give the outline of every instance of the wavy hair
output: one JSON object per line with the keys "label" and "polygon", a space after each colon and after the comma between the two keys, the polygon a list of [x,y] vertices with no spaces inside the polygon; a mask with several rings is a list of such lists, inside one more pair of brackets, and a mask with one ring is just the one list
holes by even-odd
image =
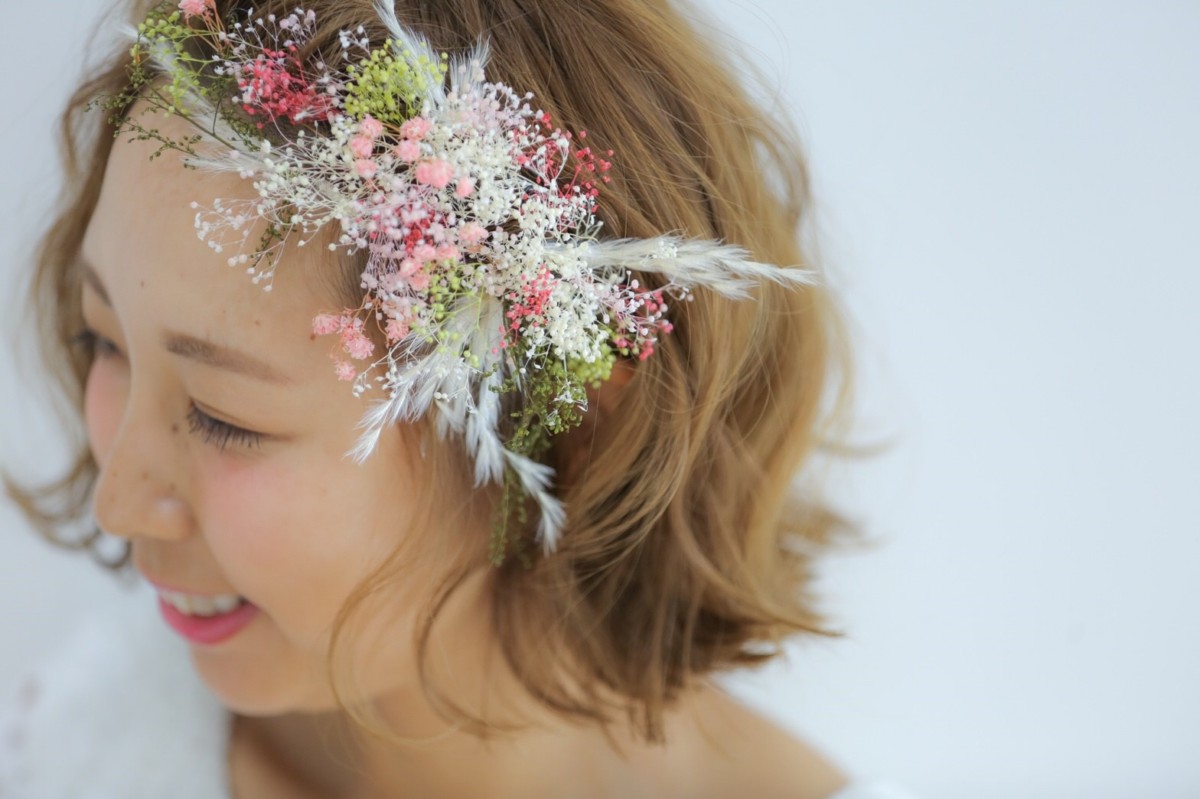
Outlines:
{"label": "wavy hair", "polygon": [[[491,625],[509,666],[532,696],[565,716],[607,725],[622,714],[646,741],[663,741],[663,713],[681,692],[706,674],[767,661],[795,634],[835,637],[812,592],[814,561],[848,526],[817,493],[798,494],[793,480],[819,449],[837,443],[849,427],[850,354],[838,305],[826,286],[787,289],[767,284],[749,301],[731,301],[700,290],[694,302],[681,305],[655,356],[637,365],[615,412],[593,427],[561,437],[547,458],[564,478],[560,491],[570,520],[555,554],[525,564],[511,559],[490,574]],[[810,205],[807,169],[796,136],[785,122],[756,103],[738,78],[738,62],[706,38],[673,0],[398,0],[399,20],[451,53],[490,38],[489,77],[530,92],[567,129],[586,129],[594,145],[616,151],[612,180],[601,195],[599,213],[609,236],[647,237],[669,232],[741,244],[762,262],[816,269],[799,236]],[[84,232],[96,204],[114,132],[101,113],[85,113],[90,100],[124,89],[128,54],[123,51],[106,60],[73,95],[62,118],[61,134],[66,183],[61,209],[40,244],[31,305],[38,316],[45,364],[72,409],[71,431],[82,431],[82,395],[90,358],[69,343],[82,324],[77,258]],[[94,549],[100,533],[69,541],[63,531],[85,519],[98,466],[82,442],[62,478],[41,486],[21,486],[6,476],[7,491],[35,526],[51,541]],[[489,734],[490,725],[463,709],[428,670],[430,634],[439,611],[467,577],[465,571],[446,577],[415,634],[424,690],[435,709],[479,735]],[[363,25],[374,45],[387,38],[371,0],[308,0],[320,26],[309,47],[333,59],[339,30]],[[340,637],[367,597],[403,571],[401,557],[382,564],[345,603],[329,654],[335,687],[349,678],[333,666]],[[216,0],[218,14],[287,13],[290,3]],[[347,304],[356,304],[359,264],[341,264]],[[343,705],[362,726],[379,731],[368,713]],[[143,1],[129,10],[133,19],[146,10]]]}

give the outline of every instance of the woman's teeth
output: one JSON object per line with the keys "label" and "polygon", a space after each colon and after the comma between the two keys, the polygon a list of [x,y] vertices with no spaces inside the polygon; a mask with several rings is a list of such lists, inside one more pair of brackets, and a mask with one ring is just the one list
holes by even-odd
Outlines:
{"label": "woman's teeth", "polygon": [[186,615],[208,617],[229,612],[235,609],[244,601],[242,597],[233,594],[225,595],[204,596],[187,594],[164,590],[159,590],[160,596],[171,605]]}

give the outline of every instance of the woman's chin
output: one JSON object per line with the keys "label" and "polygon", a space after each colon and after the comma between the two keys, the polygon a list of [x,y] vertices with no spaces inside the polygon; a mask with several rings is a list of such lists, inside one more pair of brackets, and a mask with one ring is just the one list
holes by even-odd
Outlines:
{"label": "woman's chin", "polygon": [[212,651],[197,647],[191,647],[191,658],[197,674],[208,689],[224,707],[236,714],[255,717],[277,716],[306,709],[307,703],[304,688],[283,665],[260,655],[245,659],[233,656],[229,653]]}

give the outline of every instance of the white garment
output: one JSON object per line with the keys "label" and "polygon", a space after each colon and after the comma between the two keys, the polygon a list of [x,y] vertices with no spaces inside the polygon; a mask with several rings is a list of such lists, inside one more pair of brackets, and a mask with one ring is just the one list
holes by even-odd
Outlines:
{"label": "white garment", "polygon": [[866,783],[857,783],[851,784],[827,799],[916,799],[912,794],[889,782],[877,781]]}
{"label": "white garment", "polygon": [[18,799],[223,799],[228,798],[226,760],[230,718],[195,674],[184,643],[167,628],[159,616],[152,591],[142,586],[87,620],[49,663],[19,689],[15,708],[0,719],[0,797]]}
{"label": "white garment", "polygon": [[[228,799],[227,748],[231,718],[194,673],[185,644],[165,627],[158,615],[153,593],[141,586],[81,627],[50,663],[24,685],[14,699],[0,704],[0,799]],[[881,783],[853,784],[829,799],[913,799],[910,795]]]}

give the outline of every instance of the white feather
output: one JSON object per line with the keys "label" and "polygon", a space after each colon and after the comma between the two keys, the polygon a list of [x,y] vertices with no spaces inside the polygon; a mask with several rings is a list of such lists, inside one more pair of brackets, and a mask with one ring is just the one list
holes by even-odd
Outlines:
{"label": "white feather", "polygon": [[468,419],[466,430],[466,443],[475,460],[475,485],[480,486],[487,482],[498,482],[502,480],[504,465],[504,444],[498,432],[498,422],[501,405],[500,395],[491,389],[499,383],[499,375],[491,374],[481,380],[475,414]]}
{"label": "white feather", "polygon": [[495,298],[485,295],[482,299],[478,322],[471,340],[470,348],[472,353],[484,359],[474,401],[473,413],[466,419],[465,442],[475,461],[475,481],[478,486],[490,481],[498,482],[502,481],[504,464],[503,443],[498,430],[501,406],[499,394],[493,389],[503,383],[503,357],[492,356],[493,351],[498,351],[501,343],[503,307]]}
{"label": "white feather", "polygon": [[669,235],[652,239],[626,239],[595,241],[588,244],[587,257],[593,268],[618,268],[661,274],[676,284],[687,287],[702,286],[732,298],[740,299],[749,297],[747,291],[755,282],[766,281],[792,286],[816,284],[818,277],[813,270],[781,267],[753,261],[744,248],[712,241],[682,240]]}
{"label": "white feather", "polygon": [[484,80],[484,71],[490,56],[490,45],[487,39],[480,39],[465,55],[460,53],[451,57],[449,65],[450,85],[452,93],[462,96],[470,95],[479,91]]}
{"label": "white feather", "polygon": [[505,449],[505,455],[508,465],[517,476],[525,493],[535,500],[541,513],[538,536],[542,543],[544,551],[548,553],[555,550],[566,516],[562,503],[550,493],[549,488],[554,472],[552,468]]}
{"label": "white feather", "polygon": [[357,463],[361,465],[373,452],[377,444],[383,429],[387,427],[393,415],[392,403],[388,401],[382,401],[372,404],[357,427],[365,430],[354,446],[347,454]]}

